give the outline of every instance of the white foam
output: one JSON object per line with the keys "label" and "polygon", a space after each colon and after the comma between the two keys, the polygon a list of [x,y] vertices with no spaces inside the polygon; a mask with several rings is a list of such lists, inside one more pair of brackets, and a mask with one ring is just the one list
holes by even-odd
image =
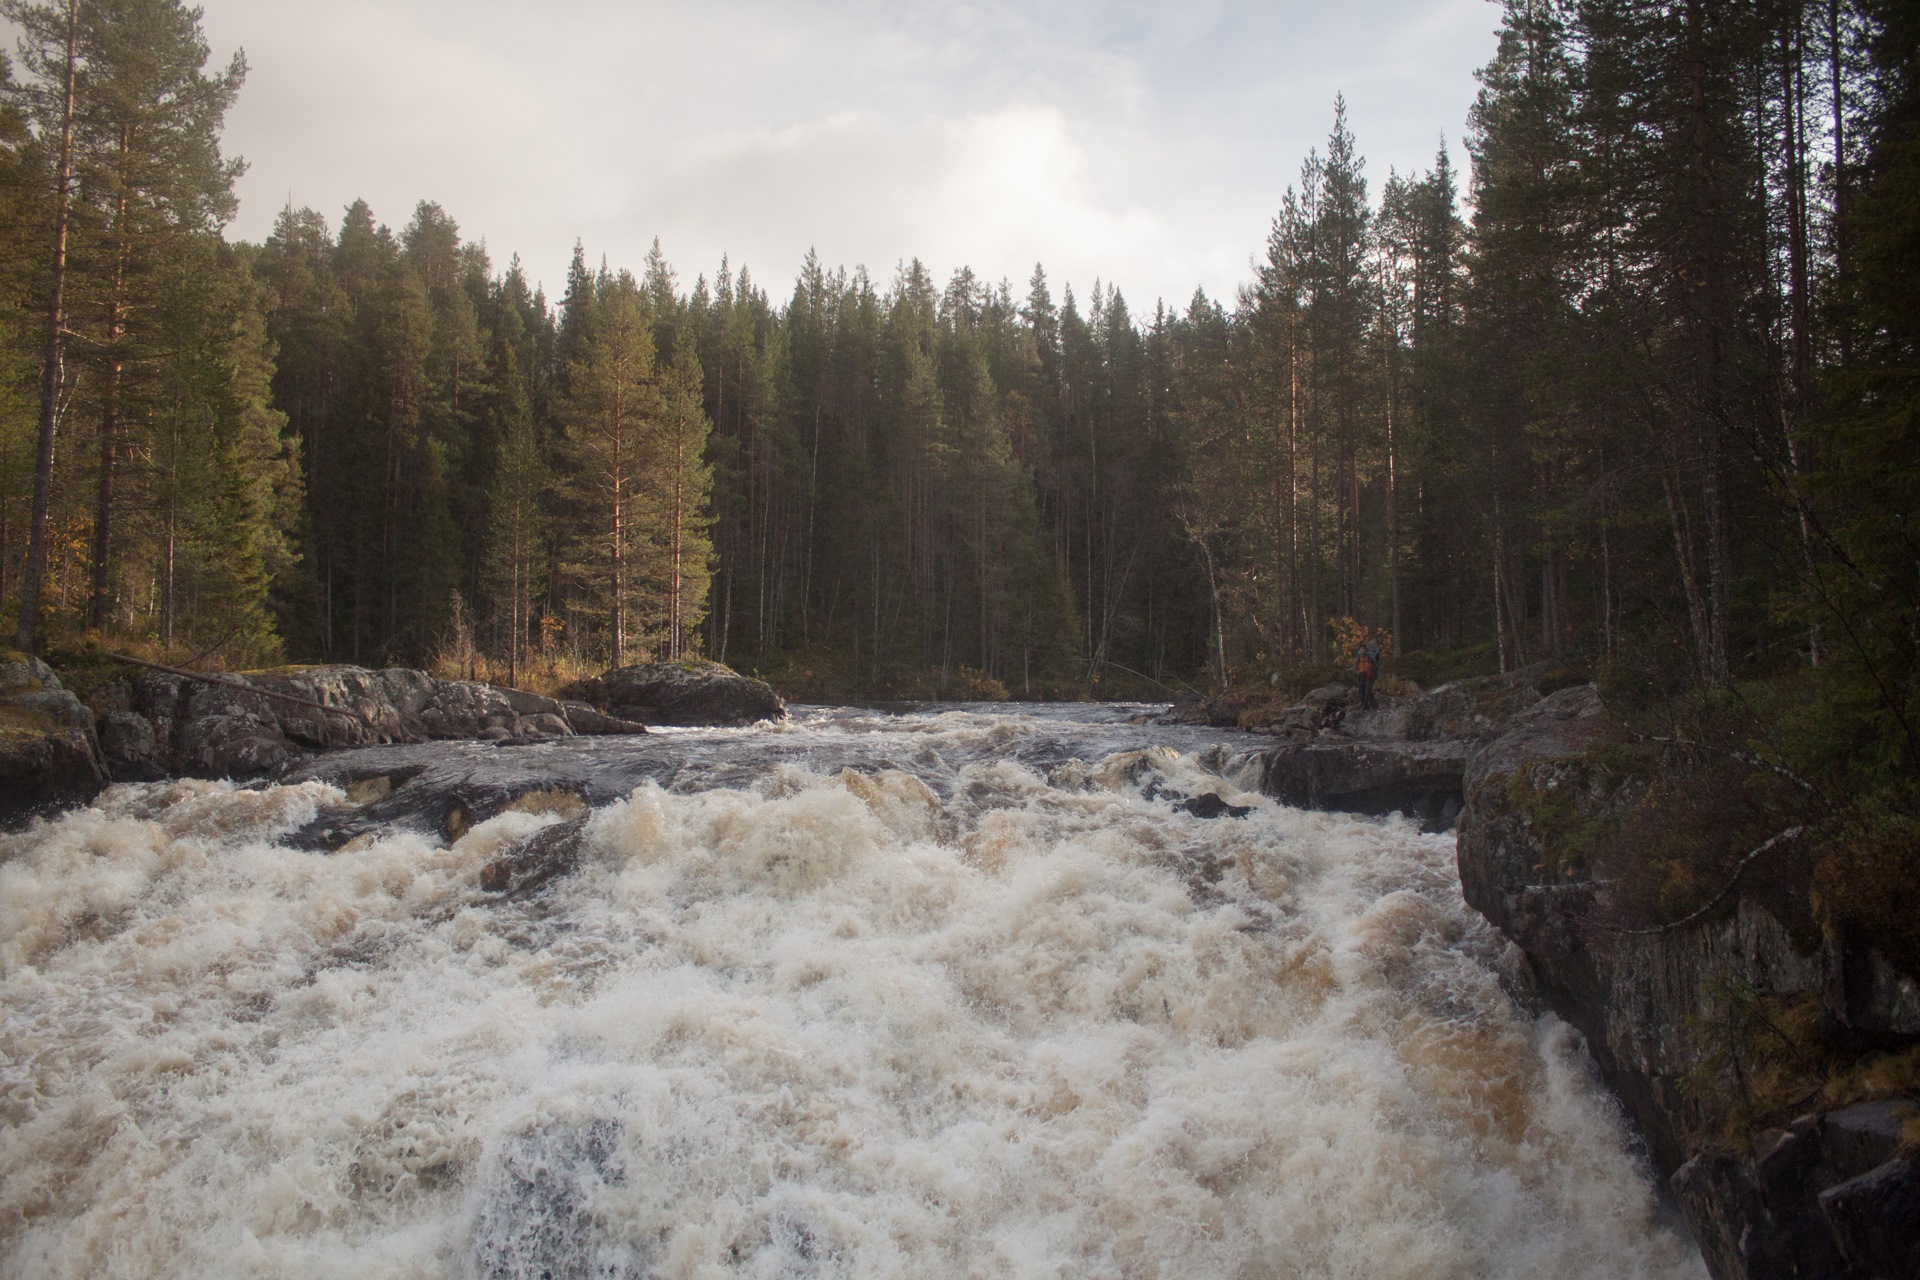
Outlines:
{"label": "white foam", "polygon": [[[449,846],[409,833],[325,857],[273,843],[336,794],[316,786],[240,792],[210,783],[129,790],[0,844],[0,1266],[8,1276],[904,1276],[1699,1277],[1693,1249],[1657,1224],[1648,1183],[1564,1026],[1521,1019],[1494,981],[1497,938],[1460,903],[1450,842],[1395,824],[1302,813],[1224,787],[1252,816],[1206,823],[1148,799],[1115,761],[1095,762],[1065,789],[1000,759],[963,768],[946,803],[907,774],[773,775],[758,790],[672,795],[650,785],[592,817],[584,868],[543,899],[502,906],[477,890],[478,870],[502,845],[553,819],[504,814]],[[996,748],[1021,732],[1019,716],[962,715],[916,721],[913,732]],[[1223,787],[1186,759],[1153,764],[1170,784]]]}

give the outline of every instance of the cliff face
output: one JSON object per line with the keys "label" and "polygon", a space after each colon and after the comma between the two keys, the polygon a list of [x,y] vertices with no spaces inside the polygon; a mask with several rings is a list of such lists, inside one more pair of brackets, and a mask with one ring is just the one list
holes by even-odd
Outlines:
{"label": "cliff face", "polygon": [[1526,952],[1541,999],[1582,1032],[1604,1077],[1645,1136],[1656,1168],[1668,1179],[1718,1280],[1920,1277],[1920,1183],[1914,1156],[1920,1113],[1899,1097],[1822,1111],[1810,1096],[1807,1110],[1784,1127],[1729,1134],[1727,1099],[1744,1090],[1741,1028],[1758,1025],[1764,1037],[1768,1010],[1816,1011],[1827,1037],[1886,1049],[1920,1043],[1920,986],[1874,951],[1811,927],[1808,913],[1780,912],[1738,889],[1697,919],[1626,928],[1609,897],[1612,887],[1578,859],[1575,834],[1615,820],[1644,796],[1650,779],[1616,771],[1597,748],[1621,737],[1590,685],[1552,694],[1472,752],[1467,761],[1457,849],[1465,898]]}

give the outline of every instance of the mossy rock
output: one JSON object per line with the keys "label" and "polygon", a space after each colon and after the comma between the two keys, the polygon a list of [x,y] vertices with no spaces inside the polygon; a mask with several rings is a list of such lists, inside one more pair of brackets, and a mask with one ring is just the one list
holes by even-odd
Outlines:
{"label": "mossy rock", "polygon": [[67,730],[68,726],[63,720],[39,708],[21,706],[17,704],[0,702],[0,732],[25,736],[44,736],[58,734]]}

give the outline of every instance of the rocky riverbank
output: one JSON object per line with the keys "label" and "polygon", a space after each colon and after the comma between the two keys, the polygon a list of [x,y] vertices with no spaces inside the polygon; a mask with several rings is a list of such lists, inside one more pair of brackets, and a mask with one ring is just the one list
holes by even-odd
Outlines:
{"label": "rocky riverbank", "polygon": [[[1619,827],[1648,796],[1655,779],[1606,749],[1628,737],[1590,687],[1553,694],[1469,756],[1457,850],[1465,899],[1525,951],[1541,999],[1583,1033],[1600,1071],[1645,1136],[1655,1166],[1670,1182],[1717,1280],[1920,1277],[1920,1112],[1911,1096],[1911,1067],[1920,1047],[1920,984],[1864,940],[1822,926],[1807,906],[1806,885],[1751,892],[1734,878],[1706,906],[1669,921],[1638,921],[1620,902],[1618,884],[1582,854],[1596,832]],[[1784,1056],[1809,1054],[1803,1040],[1823,1046],[1825,1080],[1784,1115],[1734,1103],[1762,1092]]]}
{"label": "rocky riverbank", "polygon": [[1398,696],[1381,694],[1378,709],[1362,710],[1355,687],[1336,683],[1313,690],[1297,703],[1282,706],[1237,695],[1177,705],[1162,718],[1165,723],[1209,723],[1274,738],[1274,745],[1260,751],[1263,792],[1297,807],[1382,816],[1398,811],[1416,819],[1429,832],[1452,830],[1462,811],[1467,763],[1475,748],[1498,737],[1515,717],[1572,682],[1560,669],[1541,666],[1506,675],[1453,682],[1428,692],[1414,690]]}
{"label": "rocky riverbank", "polygon": [[[1920,1276],[1920,1111],[1911,1095],[1920,1063],[1920,983],[1847,929],[1823,929],[1808,904],[1808,886],[1772,880],[1762,892],[1731,878],[1719,899],[1671,921],[1639,919],[1609,874],[1588,856],[1600,833],[1621,830],[1654,788],[1657,759],[1621,749],[1633,736],[1608,713],[1596,688],[1546,667],[1382,698],[1379,710],[1361,711],[1353,688],[1330,684],[1285,707],[1239,697],[1175,707],[1172,722],[1229,724],[1277,740],[1258,752],[1264,792],[1304,807],[1416,817],[1430,831],[1457,827],[1462,893],[1526,956],[1528,987],[1524,992],[1580,1030],[1603,1077],[1646,1139],[1650,1159],[1690,1222],[1715,1280],[1900,1280]],[[1781,1058],[1823,1053],[1813,1086],[1788,1112],[1749,1100],[1791,1076]]]}
{"label": "rocky riverbank", "polygon": [[315,665],[205,678],[161,670],[139,670],[95,692],[86,704],[62,686],[53,670],[35,658],[0,663],[0,818],[89,799],[109,781],[149,781],[168,777],[247,778],[280,775],[314,754],[375,745],[457,740],[500,743],[540,742],[577,736],[644,734],[647,723],[727,725],[785,716],[785,706],[767,685],[712,663],[643,664],[621,668],[563,690],[559,698],[471,681],[438,679],[418,670]]}

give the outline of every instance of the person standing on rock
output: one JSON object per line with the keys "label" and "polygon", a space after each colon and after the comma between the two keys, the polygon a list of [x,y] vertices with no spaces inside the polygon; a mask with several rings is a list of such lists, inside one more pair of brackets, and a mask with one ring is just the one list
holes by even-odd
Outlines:
{"label": "person standing on rock", "polygon": [[1368,640],[1357,647],[1355,653],[1355,668],[1359,689],[1361,710],[1378,710],[1378,705],[1373,692],[1373,687],[1379,671],[1379,646]]}

